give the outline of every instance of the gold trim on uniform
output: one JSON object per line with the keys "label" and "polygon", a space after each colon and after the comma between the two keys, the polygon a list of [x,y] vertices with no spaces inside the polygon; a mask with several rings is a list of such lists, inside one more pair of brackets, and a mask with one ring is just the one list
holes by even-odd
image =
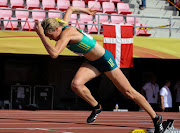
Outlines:
{"label": "gold trim on uniform", "polygon": [[81,43],[81,44],[89,48],[91,47],[86,44],[82,42]]}
{"label": "gold trim on uniform", "polygon": [[108,61],[108,62],[111,66],[112,67],[115,65],[112,60],[111,57]]}
{"label": "gold trim on uniform", "polygon": [[81,42],[79,43],[81,44],[76,45],[79,47],[85,50],[87,50],[91,47]]}

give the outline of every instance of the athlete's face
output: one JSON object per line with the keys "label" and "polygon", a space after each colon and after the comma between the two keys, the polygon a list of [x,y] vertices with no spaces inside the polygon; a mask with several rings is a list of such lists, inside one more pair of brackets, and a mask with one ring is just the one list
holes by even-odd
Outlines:
{"label": "athlete's face", "polygon": [[58,27],[55,31],[46,33],[44,34],[51,40],[53,40],[58,41],[59,39],[60,33],[61,33]]}

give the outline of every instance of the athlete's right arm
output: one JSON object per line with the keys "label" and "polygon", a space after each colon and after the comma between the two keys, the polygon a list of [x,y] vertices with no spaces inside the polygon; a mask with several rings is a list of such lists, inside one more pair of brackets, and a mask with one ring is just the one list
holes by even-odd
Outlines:
{"label": "athlete's right arm", "polygon": [[55,46],[52,45],[47,39],[44,33],[44,31],[40,23],[41,22],[37,22],[35,28],[35,29],[41,40],[44,45],[44,46],[51,57],[55,59],[56,58],[57,58],[60,53],[64,50],[71,38],[71,31],[70,29],[65,32],[62,33],[59,40],[57,42]]}
{"label": "athlete's right arm", "polygon": [[71,14],[76,13],[81,13],[79,12],[84,13],[91,15],[95,15],[96,11],[92,9],[94,7],[89,8],[85,8],[77,7],[70,6],[67,10],[63,18],[64,21],[69,22],[71,15]]}

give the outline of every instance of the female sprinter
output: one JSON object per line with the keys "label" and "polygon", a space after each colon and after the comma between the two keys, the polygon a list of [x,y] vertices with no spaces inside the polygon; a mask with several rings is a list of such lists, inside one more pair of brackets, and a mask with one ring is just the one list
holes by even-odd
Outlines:
{"label": "female sprinter", "polygon": [[[111,53],[96,42],[96,40],[91,36],[85,33],[81,30],[75,27],[67,26],[67,22],[68,22],[70,18],[72,13],[80,12],[92,15],[95,15],[95,11],[90,8],[69,7],[66,12],[62,20],[58,19],[50,18],[45,19],[42,23],[37,22],[35,26],[36,31],[50,56],[53,58],[57,58],[58,56],[66,47],[72,51],[80,53],[84,55],[88,62],[82,64],[82,65],[77,72],[73,80],[72,81],[71,86],[72,90],[92,106],[93,110],[90,116],[88,117],[87,122],[88,123],[95,121],[96,117],[102,110],[101,106],[94,98],[91,94],[89,90],[84,84],[90,80],[98,76],[102,73],[105,73],[106,75],[123,94],[134,101],[149,114],[153,121],[155,128],[155,133],[163,133],[162,120],[162,116],[156,114],[144,97],[139,93],[132,87],[127,79],[118,67]],[[57,42],[55,46],[54,46],[48,41],[46,37]]]}

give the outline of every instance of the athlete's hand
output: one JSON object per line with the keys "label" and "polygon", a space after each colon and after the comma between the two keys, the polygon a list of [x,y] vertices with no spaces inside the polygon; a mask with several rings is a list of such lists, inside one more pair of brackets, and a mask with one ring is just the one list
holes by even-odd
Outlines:
{"label": "athlete's hand", "polygon": [[39,36],[43,34],[44,34],[44,30],[43,27],[42,27],[40,22],[38,21],[36,22],[35,23],[35,27],[34,28],[36,32]]}
{"label": "athlete's hand", "polygon": [[91,8],[87,8],[88,12],[89,15],[93,15],[94,16],[97,11],[93,9],[94,6],[91,7]]}

